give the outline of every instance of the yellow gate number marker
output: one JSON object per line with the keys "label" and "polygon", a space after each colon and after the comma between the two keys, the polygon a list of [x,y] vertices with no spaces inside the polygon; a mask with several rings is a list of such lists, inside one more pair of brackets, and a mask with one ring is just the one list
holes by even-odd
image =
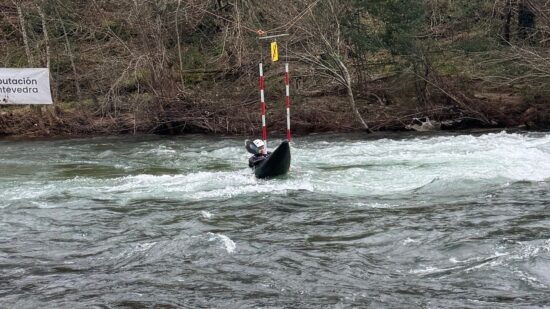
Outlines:
{"label": "yellow gate number marker", "polygon": [[271,45],[271,53],[272,61],[274,62],[278,61],[278,53],[277,42],[272,42]]}

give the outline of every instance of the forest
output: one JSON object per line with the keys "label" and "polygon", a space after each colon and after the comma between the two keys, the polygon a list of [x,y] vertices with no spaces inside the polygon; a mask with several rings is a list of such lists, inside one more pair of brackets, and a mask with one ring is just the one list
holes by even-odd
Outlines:
{"label": "forest", "polygon": [[[50,71],[54,105],[46,107],[26,106],[0,106],[0,135],[39,136],[93,135],[146,133],[165,134],[200,133],[254,135],[261,130],[258,64],[264,63],[268,132],[282,135],[286,127],[284,72],[284,63],[289,63],[292,128],[297,133],[323,132],[382,131],[489,128],[521,128],[539,130],[550,126],[550,2],[538,0],[250,0],[5,0],[0,3],[0,68],[48,67]],[[280,60],[272,63],[269,43],[277,39]]]}

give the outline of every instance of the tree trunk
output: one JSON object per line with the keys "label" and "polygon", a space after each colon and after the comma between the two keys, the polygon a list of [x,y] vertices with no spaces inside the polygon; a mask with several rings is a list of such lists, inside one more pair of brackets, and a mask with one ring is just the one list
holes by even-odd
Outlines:
{"label": "tree trunk", "polygon": [[[26,26],[26,21],[22,9],[21,2],[17,0],[12,0],[12,1],[16,7],[19,21],[21,29],[21,32],[24,44],[28,62],[29,67],[36,67],[35,61],[30,48],[29,40],[27,31]],[[43,114],[42,110],[40,106],[33,106],[32,109],[37,113],[38,123],[39,128],[46,134],[49,134],[49,131],[45,127],[43,119]]]}
{"label": "tree trunk", "polygon": [[[42,29],[45,43],[46,55],[46,67],[48,68],[50,79],[50,83],[52,79],[51,70],[51,60],[50,41],[47,26],[46,20],[46,16],[42,8],[45,4],[45,0],[42,0],[41,3],[36,5],[37,10],[41,20]],[[39,111],[40,120],[39,118],[39,124],[44,132],[49,136],[50,132],[44,125],[43,122],[44,115],[42,107],[37,107]],[[54,126],[52,119],[52,117],[48,117],[50,127]],[[55,109],[51,110],[50,109],[50,113],[55,113]],[[55,94],[54,97],[58,97]]]}
{"label": "tree trunk", "polygon": [[82,99],[82,95],[80,85],[80,80],[75,63],[75,59],[69,39],[65,24],[60,15],[56,7],[55,9],[56,11],[57,16],[60,21],[63,32],[66,48],[70,61],[73,73],[76,92],[77,92],[77,97],[80,102]]}
{"label": "tree trunk", "polygon": [[179,64],[180,67],[179,72],[182,90],[183,90],[184,85],[184,81],[183,72],[184,71],[183,64],[183,58],[182,54],[180,38],[179,23],[179,11],[181,3],[181,0],[178,0],[175,17],[175,23],[177,39],[178,50]]}
{"label": "tree trunk", "polygon": [[507,1],[502,18],[504,22],[504,23],[502,27],[501,34],[503,42],[503,44],[509,44],[511,37],[511,26],[512,12],[513,12],[512,8],[511,1]]}
{"label": "tree trunk", "polygon": [[47,29],[46,16],[42,8],[44,4],[44,0],[41,0],[41,5],[37,5],[37,10],[41,20],[42,29],[45,42],[46,54],[46,66],[50,71],[51,61],[50,43],[48,31]]}
{"label": "tree trunk", "polygon": [[535,26],[535,15],[525,0],[521,0],[518,4],[518,37],[523,40],[530,39],[533,33]]}
{"label": "tree trunk", "polygon": [[352,88],[351,79],[351,77],[347,68],[344,63],[340,60],[338,58],[338,63],[342,70],[344,74],[344,78],[345,80],[348,97],[348,100],[353,111],[357,119],[368,133],[372,133],[372,131],[364,120],[356,106],[356,105]]}
{"label": "tree trunk", "polygon": [[12,1],[16,7],[19,21],[21,29],[21,32],[25,48],[25,51],[27,56],[28,64],[31,68],[35,66],[29,43],[28,36],[26,28],[26,22],[22,9],[20,1],[12,0]]}

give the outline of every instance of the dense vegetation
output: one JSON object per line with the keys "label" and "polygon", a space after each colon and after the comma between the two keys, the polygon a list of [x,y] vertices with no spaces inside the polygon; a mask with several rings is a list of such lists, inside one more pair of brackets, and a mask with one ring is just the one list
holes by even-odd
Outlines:
{"label": "dense vegetation", "polygon": [[[542,0],[281,0],[267,1],[245,0],[5,0],[0,5],[0,67],[26,67],[49,66],[56,105],[50,108],[4,107],[0,108],[0,134],[82,134],[144,132],[170,133],[203,132],[254,134],[259,126],[258,62],[265,62],[269,130],[282,132],[284,119],[283,62],[289,61],[291,70],[292,113],[296,131],[410,129],[418,119],[437,121],[436,126],[455,128],[478,126],[525,126],[544,129],[550,122],[549,111],[550,52],[550,3]],[[290,35],[278,38],[281,61],[273,64],[269,58],[269,40],[258,40],[259,36],[283,34]]]}

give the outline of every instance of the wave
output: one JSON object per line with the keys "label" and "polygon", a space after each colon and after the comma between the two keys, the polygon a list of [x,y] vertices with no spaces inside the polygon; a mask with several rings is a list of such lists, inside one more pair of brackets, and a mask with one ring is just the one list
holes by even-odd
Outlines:
{"label": "wave", "polygon": [[85,257],[90,260],[86,263],[92,265],[92,267],[113,267],[117,269],[127,269],[135,267],[142,267],[148,265],[157,265],[166,261],[181,260],[198,260],[215,255],[222,257],[228,254],[232,254],[236,252],[237,246],[235,242],[226,235],[219,233],[209,233],[197,235],[183,235],[177,236],[172,239],[166,239],[154,241],[143,241],[118,249],[114,247],[110,250],[103,251],[96,256]]}
{"label": "wave", "polygon": [[[14,202],[26,200],[36,200],[43,207],[51,207],[43,203],[49,199],[61,196],[79,198],[94,196],[111,199],[158,198],[172,198],[182,200],[219,199],[231,198],[247,195],[284,194],[304,191],[343,196],[391,196],[395,194],[456,195],[480,192],[519,182],[540,182],[550,180],[550,135],[493,133],[477,136],[468,135],[427,137],[394,140],[390,139],[333,142],[296,138],[293,143],[293,162],[289,177],[267,181],[256,180],[246,165],[247,154],[241,147],[233,146],[237,141],[225,140],[214,142],[210,146],[198,142],[185,146],[165,141],[160,144],[152,142],[140,143],[135,152],[124,148],[100,149],[98,157],[92,158],[84,151],[76,151],[79,155],[84,157],[63,159],[40,169],[42,177],[52,176],[46,184],[39,177],[28,181],[19,181],[15,187],[5,183],[0,192],[4,198],[0,207],[5,207]],[[59,178],[59,166],[75,162],[85,162],[94,166],[102,166],[101,177],[91,173],[78,174],[78,166],[71,170],[71,175],[79,175],[72,178]],[[14,162],[15,158],[8,155],[2,162]],[[60,149],[53,149],[54,156],[61,157]],[[28,164],[35,165],[39,163],[32,158]]]}
{"label": "wave", "polygon": [[441,277],[479,272],[486,272],[488,268],[497,271],[511,273],[517,278],[530,285],[540,288],[546,288],[550,287],[550,276],[547,271],[547,263],[545,262],[549,255],[550,251],[550,239],[546,240],[539,240],[527,242],[518,242],[495,248],[493,253],[486,255],[477,256],[464,259],[459,259],[455,257],[451,257],[445,262],[441,262],[440,265],[429,265],[418,268],[412,269],[408,272],[420,276],[435,277]]}

